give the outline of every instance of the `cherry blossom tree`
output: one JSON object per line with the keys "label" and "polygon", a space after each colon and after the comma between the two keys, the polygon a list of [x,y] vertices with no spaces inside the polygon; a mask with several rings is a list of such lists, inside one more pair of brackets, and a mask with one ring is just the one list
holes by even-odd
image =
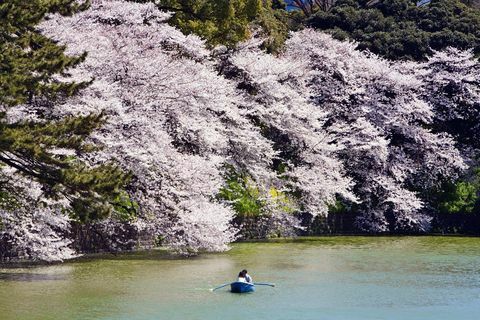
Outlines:
{"label": "cherry blossom tree", "polygon": [[[100,149],[81,156],[81,160],[93,167],[105,163],[116,163],[132,176],[125,192],[138,207],[135,219],[122,221],[114,215],[95,224],[96,231],[103,233],[111,250],[133,249],[136,245],[129,232],[147,235],[152,244],[157,240],[175,250],[186,253],[226,250],[239,231],[231,224],[236,214],[233,203],[217,197],[226,185],[226,167],[246,177],[268,216],[264,236],[275,229],[291,235],[301,223],[281,199],[294,199],[295,209],[313,216],[326,215],[338,199],[350,205],[358,215],[356,227],[367,232],[423,232],[429,229],[430,221],[422,191],[437,187],[445,179],[454,179],[466,166],[454,140],[455,132],[433,128],[450,119],[474,119],[478,100],[478,65],[472,61],[470,53],[438,53],[426,63],[393,63],[368,53],[356,51],[355,44],[333,40],[329,35],[308,29],[292,33],[282,53],[273,56],[261,50],[263,39],[255,36],[233,49],[220,47],[210,50],[198,36],[184,34],[166,23],[171,14],[159,11],[155,4],[115,0],[97,0],[88,9],[69,17],[54,15],[40,25],[42,33],[66,46],[68,56],[87,56],[83,62],[58,79],[90,84],[78,94],[53,103],[43,99],[8,110],[5,117],[13,122],[22,120],[41,121],[36,115],[40,113],[55,118],[102,113],[106,123],[88,139]],[[45,199],[36,183],[13,172],[1,172],[18,181],[20,206],[0,210],[0,237],[19,258],[60,260],[77,255],[72,246],[71,219],[61,213],[67,198]],[[447,89],[454,84],[463,95],[453,97]],[[68,149],[51,151],[68,155]]]}
{"label": "cherry blossom tree", "polygon": [[[307,81],[309,70],[308,66],[302,61],[298,62],[286,56],[275,56],[267,54],[258,49],[258,43],[255,39],[240,46],[237,52],[223,61],[223,68],[227,74],[229,69],[236,71],[236,81],[240,82],[240,88],[248,88],[250,103],[251,117],[256,124],[263,128],[263,134],[274,142],[274,147],[278,153],[277,161],[283,170],[280,175],[290,182],[283,186],[293,192],[301,192],[300,201],[304,210],[315,216],[321,214],[326,215],[328,211],[328,205],[334,203],[338,194],[355,202],[355,197],[350,191],[351,184],[349,178],[345,176],[342,164],[334,154],[339,150],[339,146],[333,141],[334,137],[326,132],[322,127],[327,119],[327,114],[308,99]],[[285,180],[280,180],[283,185]]]}
{"label": "cherry blossom tree", "polygon": [[470,157],[474,156],[475,151],[480,148],[479,138],[480,132],[480,92],[480,64],[471,51],[463,51],[453,48],[449,48],[445,51],[437,52],[418,68],[411,70],[424,84],[421,88],[421,94],[425,100],[431,103],[435,116],[435,130],[449,132],[458,142],[463,151]]}
{"label": "cherry blossom tree", "polygon": [[337,138],[336,142],[345,147],[336,154],[343,160],[349,176],[355,180],[354,192],[361,201],[358,227],[364,230],[376,232],[389,231],[427,231],[429,226],[429,217],[424,213],[422,200],[416,192],[438,185],[446,177],[453,177],[465,168],[465,164],[450,135],[443,133],[435,133],[427,128],[432,125],[434,113],[429,103],[417,91],[424,83],[407,72],[402,72],[403,66],[399,67],[374,55],[355,51],[353,43],[335,41],[328,35],[308,29],[294,34],[288,42],[285,55],[292,61],[303,61],[309,68],[309,97],[321,109],[328,112],[325,129]]}
{"label": "cherry blossom tree", "polygon": [[234,213],[227,207],[211,200],[222,184],[221,166],[227,161],[230,143],[251,152],[242,154],[246,162],[269,152],[269,144],[261,140],[252,147],[242,146],[244,140],[229,139],[230,132],[238,128],[239,136],[253,136],[256,130],[243,119],[235,107],[235,95],[228,83],[217,77],[207,61],[208,53],[200,39],[194,36],[185,36],[164,22],[170,15],[158,11],[153,4],[139,4],[117,1],[98,1],[87,11],[68,18],[57,16],[46,22],[42,27],[45,33],[67,45],[72,56],[85,51],[90,52],[84,64],[72,73],[74,79],[95,78],[94,83],[80,95],[57,107],[55,112],[64,113],[89,112],[104,112],[108,117],[108,122],[94,139],[104,146],[103,150],[90,159],[93,163],[113,158],[134,174],[135,182],[132,188],[133,197],[140,205],[141,215],[137,219],[149,221],[142,224],[155,229],[155,235],[163,237],[172,247],[191,250],[222,250],[234,237],[234,232],[228,224]]}
{"label": "cherry blossom tree", "polygon": [[9,178],[9,182],[14,186],[17,193],[15,199],[15,206],[9,208],[4,206],[0,210],[0,247],[4,248],[0,253],[0,259],[4,261],[32,260],[37,261],[59,261],[76,257],[76,253],[71,247],[72,241],[69,237],[71,219],[61,211],[66,204],[61,201],[55,201],[44,197],[40,184],[17,174],[12,170],[4,169],[2,173]]}
{"label": "cherry blossom tree", "polygon": [[[234,214],[229,206],[212,200],[223,183],[222,169],[225,164],[233,165],[239,171],[248,172],[258,184],[267,190],[272,186],[278,189],[297,189],[301,192],[304,206],[312,212],[324,214],[337,193],[353,198],[349,191],[349,179],[342,175],[342,165],[332,156],[336,148],[321,127],[324,113],[307,102],[300,92],[288,89],[289,85],[282,84],[285,71],[295,74],[297,66],[263,53],[257,49],[245,48],[233,58],[236,62],[263,59],[256,65],[264,70],[277,64],[268,77],[274,80],[270,85],[260,72],[252,72],[265,95],[254,99],[236,90],[236,82],[217,75],[215,59],[211,58],[202,41],[197,36],[185,36],[165,23],[169,15],[158,11],[152,4],[137,4],[118,1],[98,1],[89,10],[69,18],[55,17],[42,25],[44,32],[67,46],[69,55],[78,55],[85,51],[90,52],[84,63],[72,73],[74,79],[83,80],[95,78],[93,84],[80,95],[57,107],[55,113],[104,112],[110,120],[94,139],[104,145],[104,149],[89,160],[95,163],[113,158],[133,172],[136,181],[133,188],[134,198],[141,206],[141,219],[145,219],[149,228],[155,225],[157,235],[163,237],[169,245],[178,249],[195,250],[220,250],[235,237],[229,223]],[[289,176],[288,184],[272,168],[272,164],[279,156],[280,150],[271,136],[263,134],[259,121],[273,130],[282,130],[290,141],[291,146],[299,150],[295,165],[285,174]]]}

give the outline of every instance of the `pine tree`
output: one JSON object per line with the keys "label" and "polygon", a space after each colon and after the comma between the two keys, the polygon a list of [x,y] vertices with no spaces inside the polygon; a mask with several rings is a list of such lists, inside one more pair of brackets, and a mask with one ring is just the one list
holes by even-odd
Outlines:
{"label": "pine tree", "polygon": [[56,44],[51,40],[37,31],[35,27],[47,14],[56,12],[68,15],[83,8],[73,0],[47,1],[8,0],[0,5],[0,93],[0,104],[11,106],[31,101],[33,97],[41,95],[48,98],[52,98],[59,94],[70,95],[86,84],[56,81],[53,75],[60,75],[70,68],[84,60],[85,55],[77,57],[69,57],[64,54],[65,48]]}
{"label": "pine tree", "polygon": [[[82,155],[97,148],[83,141],[106,120],[103,114],[94,114],[83,116],[60,118],[49,112],[49,108],[56,100],[73,95],[82,88],[88,85],[88,82],[68,82],[68,69],[76,66],[85,59],[86,54],[74,57],[65,55],[65,47],[59,45],[39,32],[36,27],[48,14],[57,13],[64,15],[70,15],[87,7],[88,3],[81,4],[73,0],[8,0],[0,5],[0,112],[0,168],[12,170],[41,184],[44,196],[56,200],[63,198],[68,199],[69,205],[66,209],[75,218],[84,221],[108,216],[116,207],[124,214],[131,214],[134,207],[122,200],[122,191],[128,179],[128,174],[124,173],[113,163],[92,167],[80,160]],[[0,171],[0,209],[6,209],[18,206],[23,201],[21,193],[4,172]],[[24,118],[25,114],[33,115],[34,120]],[[126,211],[120,207],[126,206],[130,209]]]}
{"label": "pine tree", "polygon": [[288,32],[283,15],[286,13],[282,10],[275,10],[271,0],[159,0],[159,9],[173,12],[174,14],[169,23],[179,28],[183,32],[187,34],[194,33],[207,40],[208,43],[213,46],[221,44],[230,47],[234,46],[239,42],[248,39],[251,34],[251,29],[252,25],[256,25],[260,27],[265,37],[267,38],[264,44],[265,48],[270,51],[275,51],[279,49],[285,40]]}

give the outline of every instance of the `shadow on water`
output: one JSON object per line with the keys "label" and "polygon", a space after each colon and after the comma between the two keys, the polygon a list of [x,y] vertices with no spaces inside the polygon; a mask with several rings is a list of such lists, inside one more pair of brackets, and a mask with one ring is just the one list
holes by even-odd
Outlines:
{"label": "shadow on water", "polygon": [[[245,318],[287,320],[295,319],[310,320],[324,319],[347,320],[389,319],[394,320],[443,320],[450,319],[477,320],[480,309],[480,238],[400,237],[312,237],[291,240],[286,239],[264,242],[232,244],[232,250],[224,253],[206,254],[187,259],[158,250],[117,254],[95,255],[59,265],[51,265],[14,269],[0,268],[0,320],[47,319],[112,319],[119,320],[142,319],[146,320],[161,319],[177,320],[204,319],[223,319],[240,320]],[[208,290],[235,279],[239,271],[246,266],[256,281],[277,283],[275,288],[259,286],[254,294],[236,295],[230,293],[228,286],[212,292]]]}
{"label": "shadow on water", "polygon": [[131,260],[146,261],[150,260],[154,261],[161,260],[183,260],[187,261],[190,260],[201,259],[205,253],[193,254],[178,254],[174,252],[169,251],[165,249],[154,249],[150,250],[140,250],[128,252],[108,253],[96,253],[86,254],[77,258],[66,261],[66,264],[73,263],[89,263],[94,261],[107,260]]}
{"label": "shadow on water", "polygon": [[23,282],[43,281],[64,280],[66,279],[65,275],[53,274],[31,273],[8,273],[0,272],[0,280],[8,281]]}

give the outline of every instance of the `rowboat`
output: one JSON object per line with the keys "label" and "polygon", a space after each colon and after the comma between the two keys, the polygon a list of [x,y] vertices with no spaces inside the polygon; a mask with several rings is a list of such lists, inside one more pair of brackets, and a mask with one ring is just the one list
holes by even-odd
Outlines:
{"label": "rowboat", "polygon": [[223,288],[229,285],[230,285],[231,289],[231,292],[236,293],[241,293],[254,292],[255,290],[255,285],[275,287],[275,284],[269,283],[262,283],[254,282],[256,283],[238,282],[234,282],[230,283],[227,283],[212,289],[209,290],[214,291]]}
{"label": "rowboat", "polygon": [[251,283],[243,282],[232,282],[230,285],[232,294],[233,293],[241,293],[254,292],[255,290],[255,285]]}

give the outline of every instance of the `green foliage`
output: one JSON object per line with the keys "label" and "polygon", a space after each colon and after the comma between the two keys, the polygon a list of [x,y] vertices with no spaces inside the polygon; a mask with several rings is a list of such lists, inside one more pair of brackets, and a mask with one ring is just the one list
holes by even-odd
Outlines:
{"label": "green foliage", "polygon": [[[288,32],[285,22],[286,13],[284,10],[274,9],[271,0],[159,0],[159,8],[168,11],[175,12],[170,21],[171,24],[177,27],[185,33],[188,34],[194,33],[207,40],[208,44],[212,46],[222,44],[228,47],[233,47],[239,42],[245,40],[251,36],[251,25],[260,26],[267,37],[264,45],[268,51],[275,51],[279,49],[285,40]],[[277,0],[275,4],[277,8],[279,4]]]}
{"label": "green foliage", "polygon": [[338,214],[345,213],[349,210],[348,209],[345,203],[342,201],[338,199],[337,199],[334,204],[332,204],[328,205],[328,212],[334,214]]}
{"label": "green foliage", "polygon": [[278,52],[283,46],[287,38],[289,29],[290,20],[289,16],[286,11],[282,10],[272,10],[273,6],[270,1],[264,1],[265,4],[261,11],[261,14],[257,16],[255,23],[257,23],[262,29],[266,37],[266,39],[263,45],[266,50],[271,53]]}
{"label": "green foliage", "polygon": [[[111,163],[91,167],[79,160],[81,154],[95,150],[95,146],[84,142],[85,138],[104,123],[104,115],[92,115],[51,120],[47,118],[39,122],[23,122],[11,123],[6,121],[4,113],[0,113],[0,164],[16,169],[20,173],[41,183],[44,195],[55,199],[62,196],[70,200],[71,207],[67,209],[73,217],[81,221],[88,221],[105,217],[115,212],[123,219],[129,218],[136,212],[138,205],[131,201],[124,190],[130,176]],[[9,0],[0,4],[0,107],[13,109],[17,105],[37,101],[48,101],[53,104],[58,97],[70,96],[88,84],[60,81],[58,76],[67,76],[66,71],[84,60],[85,54],[79,57],[69,57],[64,54],[65,49],[43,35],[36,29],[36,25],[44,19],[47,14],[54,13],[70,15],[87,7],[88,2],[80,3],[74,0]],[[7,178],[0,173],[0,207],[10,209],[18,205],[17,200],[22,199],[22,191],[16,189]]]}
{"label": "green foliage", "polygon": [[84,8],[86,4],[80,5],[75,0],[9,0],[0,4],[0,104],[13,105],[27,102],[37,95],[41,95],[52,98],[59,94],[66,95],[71,95],[87,83],[60,82],[51,77],[56,74],[64,74],[67,69],[72,67],[84,60],[85,55],[78,57],[69,57],[65,55],[63,46],[58,46],[55,42],[39,33],[35,26],[49,13],[58,13],[69,15]]}
{"label": "green foliage", "polygon": [[116,216],[122,221],[130,221],[134,219],[137,215],[139,208],[138,203],[132,200],[128,194],[128,193],[124,191],[120,191],[113,200],[112,203]]}
{"label": "green foliage", "polygon": [[445,201],[440,204],[440,208],[442,212],[455,213],[470,213],[473,211],[475,204],[478,199],[478,186],[468,182],[461,182],[452,185],[449,189]]}
{"label": "green foliage", "polygon": [[261,194],[258,188],[254,183],[252,179],[246,175],[236,172],[232,167],[228,167],[226,175],[226,184],[220,191],[218,195],[219,199],[223,200],[232,205],[238,217],[242,218],[249,217],[257,217],[263,214],[266,204],[265,200],[261,198]]}
{"label": "green foliage", "polygon": [[298,209],[296,202],[289,194],[272,187],[265,192],[257,185],[253,179],[246,174],[238,173],[232,166],[227,166],[225,177],[226,182],[224,187],[219,190],[218,199],[225,201],[231,205],[239,218],[253,218],[271,214],[271,210],[275,210],[287,213],[295,213]]}
{"label": "green foliage", "polygon": [[480,53],[480,11],[465,5],[460,0],[433,0],[429,5],[417,7],[415,0],[381,0],[374,5],[365,0],[339,0],[329,12],[320,11],[308,19],[307,24],[312,27],[324,30],[328,30],[337,38],[342,39],[349,38],[357,41],[359,49],[367,49],[392,60],[403,59],[422,60],[431,53],[431,49],[438,50],[451,46],[463,49],[474,48],[476,54]]}
{"label": "green foliage", "polygon": [[286,5],[284,1],[282,0],[272,0],[272,5],[270,6],[274,9],[280,9],[284,10],[286,9]]}
{"label": "green foliage", "polygon": [[158,235],[155,240],[154,243],[155,247],[159,247],[163,246],[163,245],[165,241],[165,237],[162,235]]}
{"label": "green foliage", "polygon": [[272,204],[276,209],[286,213],[292,214],[298,211],[298,207],[297,203],[291,195],[282,191],[280,191],[277,189],[273,187],[272,186],[269,190],[269,197],[270,201]]}
{"label": "green foliage", "polygon": [[0,191],[0,209],[9,210],[11,210],[15,209],[18,205],[17,199],[10,193],[4,190]]}
{"label": "green foliage", "polygon": [[[74,157],[58,154],[56,150],[70,150],[78,154],[95,150],[94,146],[84,143],[83,139],[104,122],[102,115],[90,115],[82,117],[68,117],[63,120],[43,123],[24,122],[11,124],[0,122],[0,161],[26,175],[35,179],[43,185],[45,195],[55,198],[62,195],[71,200],[74,217],[82,221],[93,220],[107,216],[116,208],[120,208],[122,191],[129,179],[129,175],[124,173],[114,164],[106,164],[95,167],[88,166]],[[122,215],[127,213],[119,211]]]}
{"label": "green foliage", "polygon": [[474,210],[479,199],[480,189],[480,172],[477,168],[475,178],[471,181],[460,181],[456,183],[449,183],[444,189],[441,195],[441,201],[439,205],[440,212],[453,214],[460,213],[472,213]]}

